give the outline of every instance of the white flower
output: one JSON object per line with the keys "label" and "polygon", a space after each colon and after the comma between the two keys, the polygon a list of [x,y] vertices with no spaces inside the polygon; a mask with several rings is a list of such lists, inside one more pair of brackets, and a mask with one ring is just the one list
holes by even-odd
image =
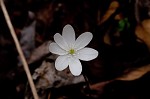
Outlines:
{"label": "white flower", "polygon": [[62,35],[58,34],[60,33],[56,33],[54,36],[54,41],[57,43],[51,43],[49,47],[49,51],[52,53],[57,54],[59,55],[55,62],[55,66],[58,71],[61,71],[65,69],[69,66],[69,68],[72,74],[76,76],[80,75],[82,71],[82,66],[80,61],[79,60],[79,59],[85,61],[89,61],[95,59],[98,55],[98,51],[97,51],[94,49],[86,47],[92,39],[93,37],[92,33],[88,32],[86,32],[82,34],[75,40],[75,32],[72,26],[70,25],[67,25],[63,28]]}

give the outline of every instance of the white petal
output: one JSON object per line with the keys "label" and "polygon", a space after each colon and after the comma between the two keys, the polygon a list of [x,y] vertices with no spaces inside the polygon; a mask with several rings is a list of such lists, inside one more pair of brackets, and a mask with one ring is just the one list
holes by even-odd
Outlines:
{"label": "white petal", "polygon": [[69,58],[70,61],[69,62],[69,68],[71,72],[74,76],[77,76],[81,74],[82,70],[82,66],[80,61],[78,61],[80,60],[74,57]]}
{"label": "white petal", "polygon": [[52,42],[53,43],[50,43],[49,47],[49,51],[52,53],[60,55],[64,55],[68,53],[68,52],[64,50],[57,44]]}
{"label": "white petal", "polygon": [[63,29],[62,35],[66,42],[68,43],[69,47],[72,47],[74,45],[75,41],[75,32],[72,26],[68,24],[69,25],[66,25]]}
{"label": "white petal", "polygon": [[78,51],[77,50],[77,55],[75,56],[81,60],[85,61],[89,61],[95,59],[98,55],[98,51],[94,49],[90,48],[84,48],[82,49]]}
{"label": "white petal", "polygon": [[75,43],[74,49],[77,50],[79,50],[83,48],[87,45],[88,45],[90,41],[91,41],[93,37],[92,33],[88,32],[84,32],[86,33],[81,34],[77,39]]}
{"label": "white petal", "polygon": [[55,64],[55,68],[59,71],[61,71],[67,68],[69,63],[68,60],[68,56],[66,55],[62,55],[64,56],[60,56],[56,59]]}
{"label": "white petal", "polygon": [[54,36],[54,41],[63,49],[67,51],[69,50],[68,45],[64,38],[58,33],[57,32]]}

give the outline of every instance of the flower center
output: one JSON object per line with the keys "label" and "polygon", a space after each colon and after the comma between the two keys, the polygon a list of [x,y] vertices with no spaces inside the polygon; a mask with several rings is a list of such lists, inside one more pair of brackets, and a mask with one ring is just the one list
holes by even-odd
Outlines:
{"label": "flower center", "polygon": [[74,49],[70,49],[69,52],[69,54],[73,55],[74,53],[75,55],[75,50]]}

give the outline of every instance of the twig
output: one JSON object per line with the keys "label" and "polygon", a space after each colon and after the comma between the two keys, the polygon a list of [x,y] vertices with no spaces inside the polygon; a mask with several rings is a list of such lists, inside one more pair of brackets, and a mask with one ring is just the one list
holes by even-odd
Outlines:
{"label": "twig", "polygon": [[21,47],[18,40],[13,27],[9,16],[4,3],[3,0],[0,0],[0,4],[4,15],[6,21],[11,34],[13,38],[18,52],[21,58],[23,65],[25,71],[30,85],[34,98],[35,99],[39,99],[35,86],[30,72],[27,62],[23,53],[21,49]]}

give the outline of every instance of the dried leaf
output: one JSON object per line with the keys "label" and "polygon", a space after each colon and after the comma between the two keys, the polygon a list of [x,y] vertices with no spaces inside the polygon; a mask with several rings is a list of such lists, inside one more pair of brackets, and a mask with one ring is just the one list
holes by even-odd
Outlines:
{"label": "dried leaf", "polygon": [[[110,81],[99,82],[95,84],[90,85],[90,88],[92,93],[90,93],[90,96],[95,99],[98,99],[100,95],[101,96],[103,94],[105,86],[106,86],[113,81],[115,80],[108,80]],[[87,96],[89,96],[89,94],[84,94]],[[94,92],[94,93],[93,94],[93,92]]]}
{"label": "dried leaf", "polygon": [[[110,34],[111,33],[106,32],[103,39],[105,44],[112,45]],[[113,36],[119,38],[120,37],[120,33],[121,32],[117,31],[113,33]],[[120,41],[119,41],[115,44],[115,46],[119,46],[123,43]],[[107,29],[110,30],[110,28]]]}
{"label": "dried leaf", "polygon": [[128,81],[137,79],[141,77],[145,74],[150,71],[150,64],[148,65],[142,66],[142,67],[130,70],[123,75],[123,76],[116,78],[116,80],[127,80]]}
{"label": "dried leaf", "polygon": [[145,74],[150,71],[150,64],[139,68],[133,69],[131,71],[131,69],[122,76],[118,77],[118,78],[107,81],[101,82],[91,85],[90,86],[91,89],[97,91],[97,92],[99,95],[103,93],[103,88],[108,84],[116,80],[121,80],[126,81],[135,80],[141,77]]}
{"label": "dried leaf", "polygon": [[105,14],[102,18],[100,22],[100,24],[104,23],[116,10],[119,6],[119,3],[117,1],[113,1],[113,3],[112,1],[108,9]]}
{"label": "dried leaf", "polygon": [[145,43],[150,50],[150,19],[146,19],[148,20],[144,20],[141,25],[137,25],[135,32],[137,37]]}
{"label": "dried leaf", "polygon": [[105,86],[113,81],[114,80],[108,80],[110,81],[106,81],[98,83],[91,85],[90,86],[91,89],[93,90],[102,91]]}
{"label": "dried leaf", "polygon": [[[30,25],[25,27],[21,30],[21,34],[20,41],[21,47],[26,58],[27,59],[30,57],[31,53],[31,52],[35,47],[35,29],[36,21],[33,21]],[[18,65],[20,65],[18,66],[22,65],[21,60]],[[19,59],[20,61],[20,58]]]}
{"label": "dried leaf", "polygon": [[53,18],[53,14],[55,10],[54,11],[54,7],[55,7],[53,3],[48,3],[50,4],[46,4],[48,5],[43,7],[45,8],[40,9],[37,13],[37,19],[44,23],[44,24],[48,24],[52,22]]}
{"label": "dried leaf", "polygon": [[53,41],[49,41],[42,44],[42,45],[32,51],[30,58],[28,60],[28,64],[30,64],[41,59],[43,57],[50,53],[48,48],[49,44]]}
{"label": "dried leaf", "polygon": [[76,77],[72,75],[68,69],[66,69],[63,71],[57,71],[54,66],[54,63],[50,63],[50,62],[43,61],[42,65],[38,68],[35,71],[33,75],[33,79],[37,81],[36,84],[36,88],[47,89],[47,88],[56,87],[56,88],[59,87],[67,85],[74,84],[82,82],[85,82],[84,77],[81,75]]}
{"label": "dried leaf", "polygon": [[110,45],[111,45],[111,43],[109,33],[105,33],[104,38],[104,43]]}

